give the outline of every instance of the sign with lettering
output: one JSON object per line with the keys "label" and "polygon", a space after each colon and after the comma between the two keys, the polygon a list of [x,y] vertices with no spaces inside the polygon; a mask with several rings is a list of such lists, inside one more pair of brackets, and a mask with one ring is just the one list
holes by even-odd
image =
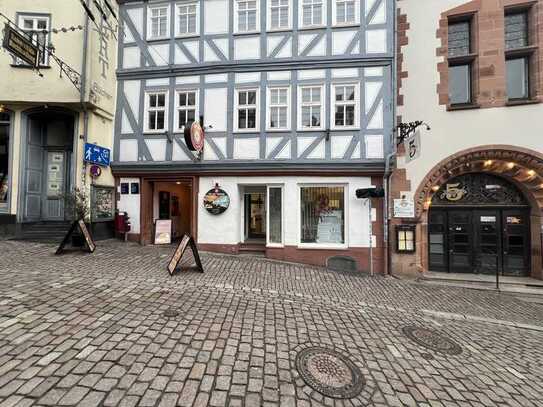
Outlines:
{"label": "sign with lettering", "polygon": [[79,228],[79,232],[83,239],[83,243],[84,250],[90,253],[94,252],[96,248],[94,241],[83,220],[79,220],[72,223],[72,224],[69,230],[55,253],[57,255],[62,254],[65,250],[65,248],[68,243],[70,239],[74,234],[77,228]]}
{"label": "sign with lettering", "polygon": [[34,67],[38,67],[39,63],[39,58],[40,52],[38,47],[33,43],[32,39],[22,34],[8,24],[5,24],[3,46],[5,49],[18,58],[28,64]]}
{"label": "sign with lettering", "polygon": [[411,137],[405,139],[404,144],[405,151],[406,153],[405,158],[406,164],[420,157],[421,149],[420,132],[416,131]]}
{"label": "sign with lettering", "polygon": [[173,275],[177,268],[188,246],[190,246],[196,265],[197,270],[203,273],[204,271],[196,244],[193,238],[187,234],[185,234],[176,249],[173,255],[168,264],[167,268],[170,274]]}
{"label": "sign with lettering", "polygon": [[110,149],[93,144],[85,143],[84,154],[84,161],[95,164],[108,167],[110,163]]}
{"label": "sign with lettering", "polygon": [[405,198],[403,199],[394,199],[394,218],[415,218],[415,207],[414,200]]}

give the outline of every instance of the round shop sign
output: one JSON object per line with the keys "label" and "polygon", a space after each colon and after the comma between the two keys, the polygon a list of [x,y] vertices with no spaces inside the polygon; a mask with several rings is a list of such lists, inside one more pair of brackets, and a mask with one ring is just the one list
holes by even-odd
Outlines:
{"label": "round shop sign", "polygon": [[185,141],[189,150],[194,151],[202,151],[204,144],[204,131],[200,124],[195,121],[190,126],[188,125],[185,126],[184,135]]}
{"label": "round shop sign", "polygon": [[204,197],[204,206],[206,210],[210,213],[214,215],[222,214],[224,212],[228,209],[230,203],[230,199],[228,194],[223,190],[219,188],[213,188],[206,193]]}

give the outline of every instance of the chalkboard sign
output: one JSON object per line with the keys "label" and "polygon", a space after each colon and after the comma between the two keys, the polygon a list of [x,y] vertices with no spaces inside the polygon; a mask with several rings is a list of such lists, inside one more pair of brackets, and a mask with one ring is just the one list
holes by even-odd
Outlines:
{"label": "chalkboard sign", "polygon": [[57,255],[61,254],[65,251],[65,247],[68,243],[70,239],[73,235],[77,227],[78,228],[83,238],[84,243],[85,251],[92,253],[96,250],[96,246],[83,220],[79,220],[72,223],[69,230],[55,253]]}
{"label": "chalkboard sign", "polygon": [[173,275],[177,268],[179,263],[189,245],[191,249],[196,263],[197,270],[203,273],[203,267],[200,259],[198,250],[195,242],[193,238],[187,234],[185,234],[176,249],[169,263],[167,268],[170,274]]}

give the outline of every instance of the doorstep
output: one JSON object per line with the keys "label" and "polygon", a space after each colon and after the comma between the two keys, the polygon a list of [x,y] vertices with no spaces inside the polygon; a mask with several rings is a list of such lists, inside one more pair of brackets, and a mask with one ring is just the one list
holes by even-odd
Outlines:
{"label": "doorstep", "polygon": [[467,273],[457,273],[435,272],[430,271],[422,273],[422,276],[416,280],[425,284],[449,286],[472,289],[498,291],[524,297],[529,297],[543,303],[543,281],[528,277],[499,276],[499,290],[496,289],[496,277],[493,275],[473,274]]}

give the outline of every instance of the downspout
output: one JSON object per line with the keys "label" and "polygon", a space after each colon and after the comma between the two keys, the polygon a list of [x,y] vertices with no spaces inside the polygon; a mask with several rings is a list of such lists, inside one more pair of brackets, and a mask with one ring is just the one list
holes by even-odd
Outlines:
{"label": "downspout", "polygon": [[393,6],[393,21],[394,31],[393,40],[392,87],[392,97],[393,101],[392,106],[393,122],[393,126],[391,134],[391,141],[392,151],[386,156],[385,165],[385,171],[383,177],[383,185],[385,195],[383,204],[384,206],[383,226],[384,232],[385,258],[385,275],[392,275],[391,268],[390,237],[389,229],[390,227],[390,178],[392,174],[391,161],[397,152],[396,138],[397,114],[397,92],[398,88],[397,83],[397,37],[398,33],[397,10],[395,3]]}
{"label": "downspout", "polygon": [[[83,113],[83,143],[86,143],[88,139],[88,128],[89,116],[87,107],[85,101],[86,92],[87,70],[87,58],[89,34],[89,17],[87,13],[83,13],[85,14],[85,25],[83,42],[82,65],[81,79],[80,102]],[[85,188],[86,182],[86,163],[83,161],[81,177],[82,181],[82,187]],[[89,5],[89,0],[87,0],[85,4]],[[92,221],[91,216],[89,218],[90,223]]]}

